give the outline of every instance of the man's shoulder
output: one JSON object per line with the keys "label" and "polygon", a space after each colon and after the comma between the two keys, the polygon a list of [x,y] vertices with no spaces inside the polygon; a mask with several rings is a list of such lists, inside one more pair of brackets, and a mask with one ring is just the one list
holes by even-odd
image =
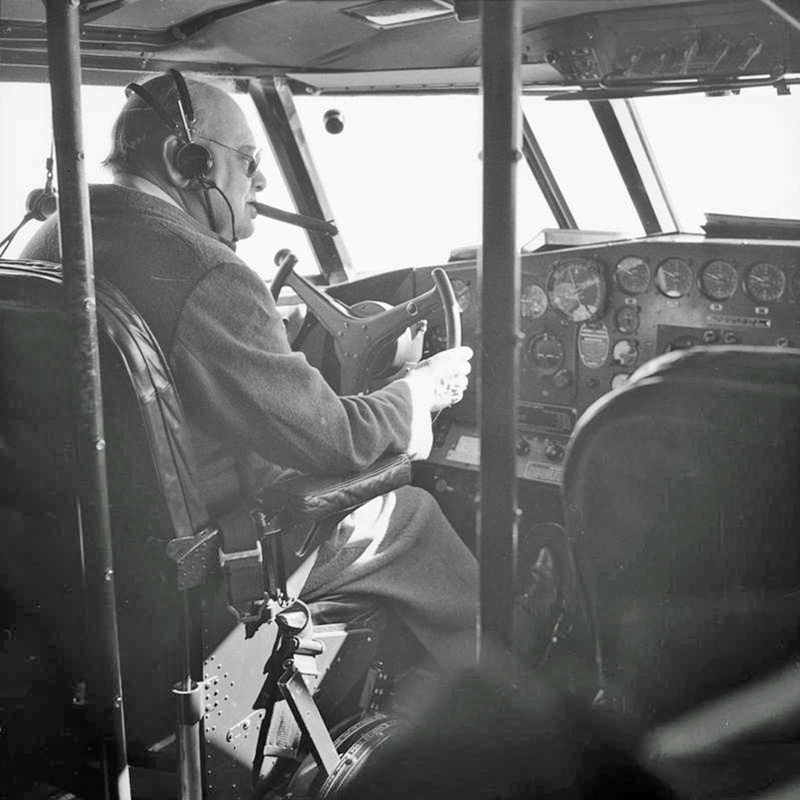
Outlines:
{"label": "man's shoulder", "polygon": [[105,185],[91,187],[92,211],[96,250],[101,261],[108,262],[112,270],[135,268],[137,272],[193,281],[201,278],[203,274],[221,264],[232,264],[248,269],[229,246],[180,209],[163,200],[124,187]]}

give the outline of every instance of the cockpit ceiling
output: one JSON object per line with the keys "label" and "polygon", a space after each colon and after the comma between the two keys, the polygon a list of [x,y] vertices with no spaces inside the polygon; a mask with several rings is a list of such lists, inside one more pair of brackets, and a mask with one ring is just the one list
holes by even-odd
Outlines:
{"label": "cockpit ceiling", "polygon": [[[210,72],[259,77],[288,74],[325,91],[447,85],[476,87],[479,79],[480,35],[476,0],[186,0],[82,0],[82,61],[90,76],[158,70],[170,65]],[[668,20],[678,63],[688,74],[693,71],[680,54],[732,40],[726,31],[733,7],[739,11],[740,30],[774,29],[791,30],[758,0],[521,0],[523,23],[523,82],[533,85],[579,84],[594,79],[583,67],[586,53],[597,62],[597,70],[621,68],[614,49],[629,28],[652,35]],[[0,0],[0,77],[9,78],[12,70],[46,64],[45,4],[28,0]],[[357,16],[363,6],[379,11],[427,7],[440,15],[381,28]],[[762,53],[766,45],[758,51],[764,65],[751,58],[742,70],[743,58],[730,65],[736,71],[771,70]],[[383,73],[393,71],[391,77],[357,79],[359,73]],[[626,53],[620,64],[623,69],[635,55]],[[707,54],[703,66],[714,62],[714,54]],[[685,42],[694,35],[698,43]]]}

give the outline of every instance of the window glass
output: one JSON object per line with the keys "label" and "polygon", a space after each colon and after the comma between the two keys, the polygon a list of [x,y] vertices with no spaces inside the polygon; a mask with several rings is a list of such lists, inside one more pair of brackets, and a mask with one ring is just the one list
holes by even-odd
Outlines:
{"label": "window glass", "polygon": [[741,94],[713,97],[697,94],[638,99],[636,105],[684,229],[697,231],[704,222],[706,212],[771,217],[800,218],[800,151],[797,146],[800,136],[800,102],[796,95],[778,95],[774,88],[743,90]]}
{"label": "window glass", "polygon": [[643,229],[601,130],[588,102],[577,100],[550,101],[540,96],[525,96],[522,103],[524,111],[578,225],[582,229],[625,233],[629,235],[642,235]]}
{"label": "window glass", "polygon": [[[455,248],[476,246],[481,242],[482,148],[482,100],[478,95],[403,96],[296,97],[295,102],[308,145],[356,272],[361,274],[403,267],[444,263]],[[520,247],[542,229],[556,224],[529,171],[523,163],[518,171],[518,207],[517,236]],[[324,115],[331,108],[341,112],[345,126],[339,134],[330,134],[325,130]]]}

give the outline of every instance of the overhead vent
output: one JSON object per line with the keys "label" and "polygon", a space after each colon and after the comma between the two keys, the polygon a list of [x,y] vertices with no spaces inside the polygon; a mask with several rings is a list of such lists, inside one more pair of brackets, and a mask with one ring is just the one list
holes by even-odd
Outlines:
{"label": "overhead vent", "polygon": [[371,0],[373,1],[342,9],[342,12],[374,28],[381,30],[418,24],[436,19],[449,18],[454,17],[453,4],[447,0]]}

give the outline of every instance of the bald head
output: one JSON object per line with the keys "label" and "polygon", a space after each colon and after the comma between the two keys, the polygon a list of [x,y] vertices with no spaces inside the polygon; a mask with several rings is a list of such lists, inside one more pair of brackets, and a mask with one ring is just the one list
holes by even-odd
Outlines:
{"label": "bald head", "polygon": [[[162,155],[164,142],[169,136],[177,135],[179,139],[185,138],[181,116],[177,84],[170,74],[162,74],[141,85],[158,105],[161,114],[144,99],[132,91],[115,123],[112,134],[112,148],[104,163],[116,172],[126,172],[134,174],[146,174],[157,168]],[[187,78],[187,85],[195,115],[195,122],[190,131],[191,136],[218,138],[219,134],[237,122],[244,123],[243,113],[228,92],[213,84]]]}
{"label": "bald head", "polygon": [[[216,234],[232,243],[253,234],[255,194],[265,188],[266,182],[258,167],[259,157],[252,131],[243,112],[231,94],[218,86],[195,80],[186,80],[191,107],[180,99],[180,76],[165,74],[148,81],[129,93],[128,99],[114,126],[112,150],[105,162],[114,171],[114,183],[153,195],[176,205]],[[182,107],[186,117],[194,117],[183,122]]]}

